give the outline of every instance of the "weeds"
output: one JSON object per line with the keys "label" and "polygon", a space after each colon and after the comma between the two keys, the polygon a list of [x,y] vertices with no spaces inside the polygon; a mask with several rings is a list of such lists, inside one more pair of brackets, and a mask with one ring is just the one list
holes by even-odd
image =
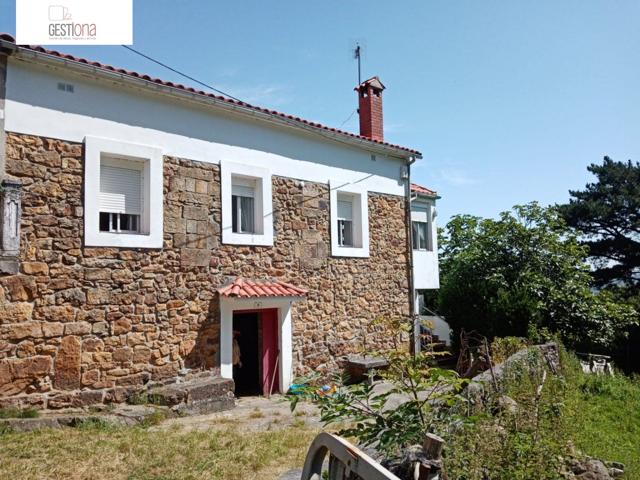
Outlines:
{"label": "weeds", "polygon": [[250,412],[248,417],[252,419],[256,419],[263,418],[265,417],[264,413],[258,408],[256,407]]}
{"label": "weeds", "polygon": [[19,418],[35,418],[39,417],[39,411],[33,408],[29,408],[21,409],[12,407],[10,408],[6,408],[0,409],[0,419]]}
{"label": "weeds", "polygon": [[183,431],[172,429],[149,429],[138,427],[114,427],[110,429],[98,424],[85,424],[83,428],[50,430],[27,433],[10,433],[0,436],[0,478],[42,479],[81,478],[100,480],[119,478],[141,479],[162,478],[180,479],[239,480],[261,478],[278,478],[279,474],[302,464],[309,444],[317,432],[308,428],[284,428],[266,432],[244,432],[232,426],[223,430]]}

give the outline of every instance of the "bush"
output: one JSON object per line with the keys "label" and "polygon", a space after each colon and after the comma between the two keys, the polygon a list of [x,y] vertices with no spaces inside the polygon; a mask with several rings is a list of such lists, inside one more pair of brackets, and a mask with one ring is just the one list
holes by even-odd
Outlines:
{"label": "bush", "polygon": [[[427,351],[414,356],[397,342],[394,350],[368,353],[373,356],[381,356],[389,362],[389,369],[380,372],[383,383],[366,382],[348,386],[342,377],[335,378],[331,385],[323,386],[315,379],[298,380],[295,394],[288,396],[293,411],[301,398],[311,400],[320,408],[321,420],[325,425],[333,424],[340,425],[339,435],[356,439],[361,445],[372,446],[390,458],[399,453],[401,449],[413,444],[421,444],[425,434],[430,432],[439,433],[441,420],[453,421],[458,417],[451,414],[450,408],[456,401],[463,400],[459,393],[468,381],[460,378],[454,371],[433,367],[435,353]],[[408,326],[397,322],[386,322],[388,330],[397,338],[406,333]]]}

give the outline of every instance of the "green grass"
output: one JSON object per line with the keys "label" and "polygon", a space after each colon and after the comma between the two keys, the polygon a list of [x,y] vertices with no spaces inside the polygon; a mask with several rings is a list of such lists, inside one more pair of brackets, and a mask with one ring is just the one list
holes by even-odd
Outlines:
{"label": "green grass", "polygon": [[574,377],[569,379],[571,388],[567,397],[567,424],[570,436],[576,447],[587,454],[597,458],[625,463],[625,479],[640,479],[640,379],[626,377],[619,373],[616,377],[585,375],[574,370]]}
{"label": "green grass", "polygon": [[0,436],[0,478],[92,480],[121,479],[137,480],[156,479],[214,479],[236,480],[260,478],[278,478],[279,474],[291,468],[302,465],[310,442],[317,432],[304,427],[288,428],[264,432],[246,432],[234,427],[201,431],[183,431],[179,429],[150,429],[138,427],[116,427],[90,423],[75,429],[44,430],[30,433],[6,433]]}
{"label": "green grass", "polygon": [[620,374],[614,377],[583,374],[576,357],[561,351],[562,371],[560,376],[549,375],[544,384],[541,397],[537,400],[536,391],[542,380],[540,372],[531,373],[521,367],[511,370],[504,386],[507,395],[518,402],[517,412],[496,413],[496,404],[489,404],[473,421],[449,437],[445,450],[445,467],[450,478],[470,480],[491,479],[527,480],[532,479],[556,479],[562,464],[559,458],[571,456],[568,444],[572,443],[578,452],[605,461],[616,461],[625,464],[625,479],[632,480],[640,479],[640,379],[626,377]]}
{"label": "green grass", "polygon": [[0,410],[0,419],[19,418],[38,418],[39,414],[38,410],[31,408],[22,409],[14,408],[4,408]]}

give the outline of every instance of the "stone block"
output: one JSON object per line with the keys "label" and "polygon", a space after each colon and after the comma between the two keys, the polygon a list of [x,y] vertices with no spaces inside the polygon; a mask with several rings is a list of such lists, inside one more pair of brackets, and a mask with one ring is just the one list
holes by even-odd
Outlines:
{"label": "stone block", "polygon": [[62,339],[55,361],[54,386],[59,389],[66,390],[72,390],[81,387],[81,342],[79,338],[74,336],[67,336]]}
{"label": "stone block", "polygon": [[180,251],[181,266],[200,266],[205,267],[209,265],[209,262],[212,255],[210,251],[205,249],[183,248]]}
{"label": "stone block", "polygon": [[34,277],[18,274],[5,277],[0,279],[0,283],[4,288],[9,298],[14,301],[31,301],[35,296],[37,291],[37,287]]}
{"label": "stone block", "polygon": [[77,335],[81,336],[91,333],[92,327],[90,323],[86,322],[74,322],[65,324],[65,335]]}
{"label": "stone block", "polygon": [[18,323],[27,321],[31,319],[33,310],[33,304],[24,302],[8,303],[10,302],[0,302],[0,324],[5,323]]}
{"label": "stone block", "polygon": [[188,205],[183,207],[183,217],[188,220],[199,220],[206,221],[208,218],[208,209],[204,206],[192,206]]}
{"label": "stone block", "polygon": [[65,324],[57,322],[44,322],[42,325],[43,336],[46,338],[57,337],[62,336],[64,332],[64,328]]}
{"label": "stone block", "polygon": [[49,271],[49,268],[47,264],[42,262],[25,262],[22,264],[23,272],[28,275],[48,275]]}
{"label": "stone block", "polygon": [[35,380],[39,378],[50,374],[52,365],[52,358],[48,356],[32,356],[34,357],[14,361],[11,365],[12,371],[12,375],[14,379],[26,379]]}
{"label": "stone block", "polygon": [[111,301],[111,291],[107,288],[95,288],[87,291],[87,303],[92,305],[96,305],[107,304]]}
{"label": "stone block", "polygon": [[21,340],[27,338],[41,338],[43,335],[42,326],[40,322],[32,321],[26,321],[26,322],[15,324],[4,325],[0,330],[1,335],[6,338],[12,340]]}

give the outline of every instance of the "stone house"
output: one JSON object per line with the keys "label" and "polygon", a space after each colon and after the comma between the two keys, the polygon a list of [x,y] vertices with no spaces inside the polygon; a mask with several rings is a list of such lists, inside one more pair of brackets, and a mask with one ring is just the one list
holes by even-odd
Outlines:
{"label": "stone house", "polygon": [[[311,372],[329,373],[341,367],[346,356],[366,348],[385,348],[391,339],[373,320],[381,316],[411,319],[414,309],[411,245],[410,165],[421,157],[419,152],[383,141],[382,84],[375,77],[356,87],[360,110],[360,136],[169,82],[38,47],[16,45],[11,35],[0,35],[0,163],[2,224],[0,258],[0,406],[17,405],[51,408],[125,400],[129,394],[150,384],[174,382],[199,372],[234,380],[238,394],[287,390],[294,376]],[[428,225],[431,241],[435,242],[435,227]]]}

